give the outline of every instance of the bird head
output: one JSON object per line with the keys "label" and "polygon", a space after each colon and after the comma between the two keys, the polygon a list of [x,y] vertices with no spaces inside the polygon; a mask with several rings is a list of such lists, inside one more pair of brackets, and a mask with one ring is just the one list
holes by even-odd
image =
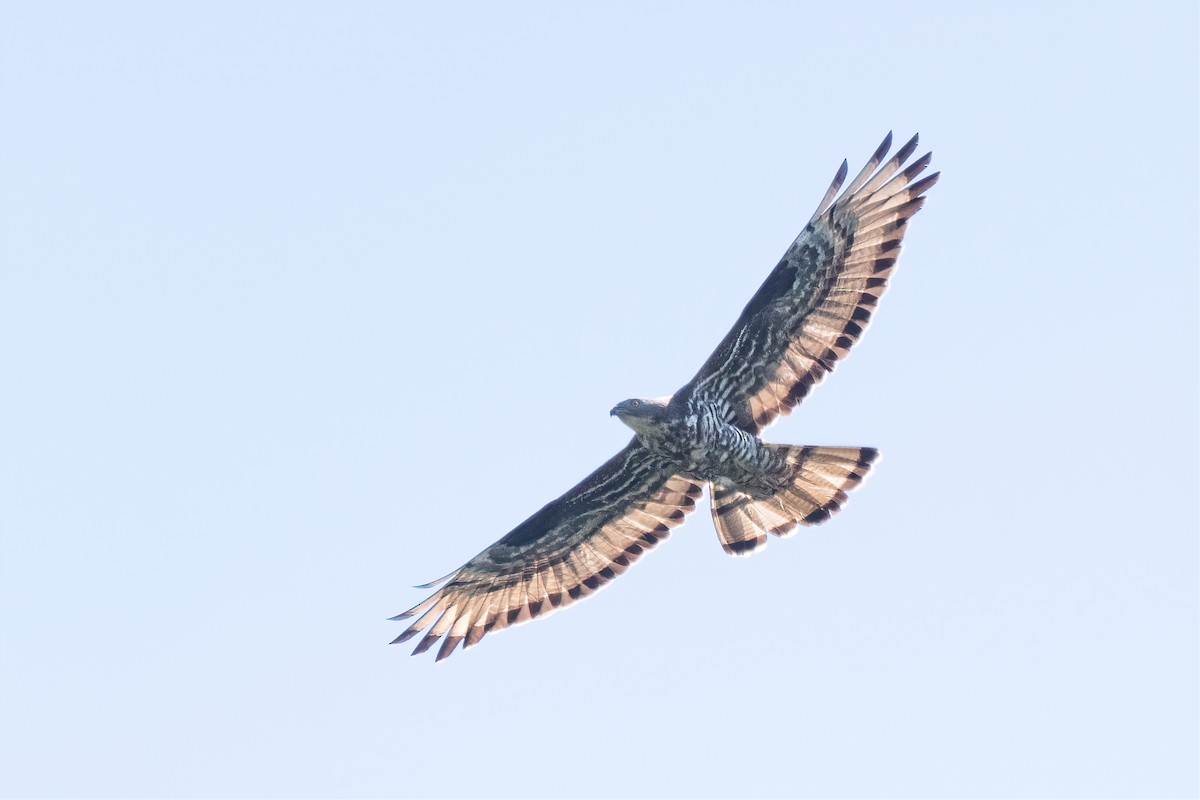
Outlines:
{"label": "bird head", "polygon": [[669,398],[659,399],[633,398],[623,401],[615,406],[610,412],[610,416],[615,416],[628,426],[638,433],[646,432],[656,427],[659,422],[665,418]]}

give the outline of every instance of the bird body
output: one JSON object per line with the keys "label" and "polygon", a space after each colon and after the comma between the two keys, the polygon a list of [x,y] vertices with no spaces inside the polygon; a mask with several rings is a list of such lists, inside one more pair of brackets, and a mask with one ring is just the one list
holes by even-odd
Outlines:
{"label": "bird body", "polygon": [[625,401],[610,412],[633,429],[642,445],[655,455],[674,465],[676,473],[700,482],[708,482],[724,487],[736,486],[759,495],[769,495],[778,489],[777,483],[789,472],[785,463],[758,437],[731,423],[734,415],[729,404],[700,395],[691,397],[682,405],[643,399]]}
{"label": "bird body", "polygon": [[848,170],[844,161],[814,214],[740,315],[735,324],[692,380],[669,398],[625,400],[610,411],[636,433],[632,441],[604,465],[452,573],[423,587],[437,591],[395,619],[417,618],[394,642],[403,642],[425,632],[413,654],[425,652],[441,639],[437,660],[479,642],[486,634],[546,615],[600,589],[670,534],[709,486],[713,523],[723,550],[733,556],[750,555],[765,546],[769,535],[788,536],[800,527],[825,522],[845,504],[848,491],[860,484],[879,455],[875,448],[786,445],[763,442],[759,434],[780,415],[788,414],[860,339],[894,268],[909,219],[920,209],[939,174],[919,177],[931,161],[931,153],[908,162],[917,145],[916,136],[884,163],[892,142],[890,132],[863,169],[841,192]]}

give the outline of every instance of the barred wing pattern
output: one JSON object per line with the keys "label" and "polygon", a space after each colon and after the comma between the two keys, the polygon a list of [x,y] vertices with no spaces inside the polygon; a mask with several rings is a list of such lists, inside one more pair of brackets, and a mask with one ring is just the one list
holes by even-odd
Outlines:
{"label": "barred wing pattern", "polygon": [[[908,221],[921,207],[938,174],[918,178],[931,161],[930,153],[906,164],[918,145],[916,136],[884,164],[892,143],[890,133],[868,163],[839,196],[848,171],[845,161],[810,221],[751,300],[731,330],[693,380],[672,397],[668,410],[682,419],[696,398],[729,409],[729,420],[754,435],[799,403],[860,337],[896,263]],[[417,618],[394,642],[404,642],[424,633],[413,654],[425,652],[441,641],[436,660],[447,658],[459,644],[472,647],[486,634],[548,614],[598,590],[665,537],[692,510],[702,490],[694,480],[674,473],[678,467],[652,454],[636,439],[573,489],[546,506],[452,574],[423,587],[437,590],[421,603],[393,619]],[[846,448],[793,448],[803,455],[823,451],[832,465],[805,473],[784,519],[762,503],[741,503],[733,497],[714,496],[714,517],[728,552],[745,550],[744,542],[764,530],[778,534],[791,521],[814,522],[812,504],[826,517],[845,499],[844,490],[860,481],[876,451],[862,447],[836,459],[828,453]],[[812,494],[809,483],[834,494]],[[739,526],[739,512],[753,524]]]}
{"label": "barred wing pattern", "polygon": [[569,492],[549,504],[452,574],[420,588],[431,588],[448,581],[422,603],[392,619],[405,619],[420,615],[393,643],[405,642],[428,629],[412,654],[425,652],[444,636],[436,660],[447,658],[461,641],[464,649],[478,643],[484,635],[549,614],[599,590],[667,536],[693,508],[702,491],[696,482],[671,474],[671,468],[635,440]]}
{"label": "barred wing pattern", "polygon": [[756,435],[779,416],[788,414],[858,341],[886,287],[899,253],[908,220],[924,205],[924,192],[938,180],[938,172],[916,181],[930,163],[931,153],[904,165],[918,145],[916,135],[883,165],[893,139],[890,132],[864,168],[835,201],[848,171],[844,161],[815,214],[741,314],[736,324],[693,380],[671,400],[682,405],[695,394],[731,404],[734,423]]}

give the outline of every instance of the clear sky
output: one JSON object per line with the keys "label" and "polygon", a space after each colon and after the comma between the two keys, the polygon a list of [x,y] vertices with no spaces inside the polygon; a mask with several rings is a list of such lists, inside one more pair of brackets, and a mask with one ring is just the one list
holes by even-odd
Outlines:
{"label": "clear sky", "polygon": [[[0,25],[0,795],[138,797],[1052,797],[1196,796],[1199,743],[1197,24],[1195,3],[806,4],[3,3]],[[881,447],[885,460],[838,518],[744,560],[724,556],[704,510],[598,598],[436,664],[386,644],[403,628],[387,619],[425,596],[413,587],[459,565],[600,464],[629,438],[607,411],[620,398],[670,394],[697,370],[811,213],[843,156],[857,169],[890,128],[901,140],[918,130],[944,176],[913,223],[891,291],[855,353],[768,440]]]}

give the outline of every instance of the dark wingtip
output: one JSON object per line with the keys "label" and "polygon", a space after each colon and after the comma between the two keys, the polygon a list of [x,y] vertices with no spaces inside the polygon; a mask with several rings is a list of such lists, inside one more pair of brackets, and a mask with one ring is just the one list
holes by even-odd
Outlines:
{"label": "dark wingtip", "polygon": [[883,141],[873,155],[871,160],[877,163],[881,162],[891,147],[893,136],[893,132],[889,130]]}
{"label": "dark wingtip", "polygon": [[915,195],[919,195],[927,190],[937,183],[940,176],[940,172],[936,172],[909,186],[909,192]]}
{"label": "dark wingtip", "polygon": [[903,164],[910,157],[917,147],[919,139],[919,134],[913,136],[909,141],[904,144],[896,154],[895,159],[898,164]]}
{"label": "dark wingtip", "polygon": [[403,643],[414,637],[419,631],[410,628],[402,633],[389,643],[392,644],[396,644]]}
{"label": "dark wingtip", "polygon": [[458,570],[455,570],[448,574],[427,583],[414,586],[417,589],[431,589],[448,580],[457,574]]}
{"label": "dark wingtip", "polygon": [[910,181],[923,171],[931,162],[932,158],[932,152],[930,151],[914,161],[904,169],[904,177],[906,181]]}
{"label": "dark wingtip", "polygon": [[402,612],[402,613],[392,617],[386,618],[390,621],[399,621],[410,618],[414,614],[410,611]]}
{"label": "dark wingtip", "polygon": [[421,641],[414,649],[411,655],[415,656],[423,653],[427,651],[441,638],[440,634],[435,635],[431,632],[424,637]]}
{"label": "dark wingtip", "polygon": [[448,657],[459,643],[463,640],[464,636],[449,636],[442,644],[435,659],[435,663],[443,660]]}

